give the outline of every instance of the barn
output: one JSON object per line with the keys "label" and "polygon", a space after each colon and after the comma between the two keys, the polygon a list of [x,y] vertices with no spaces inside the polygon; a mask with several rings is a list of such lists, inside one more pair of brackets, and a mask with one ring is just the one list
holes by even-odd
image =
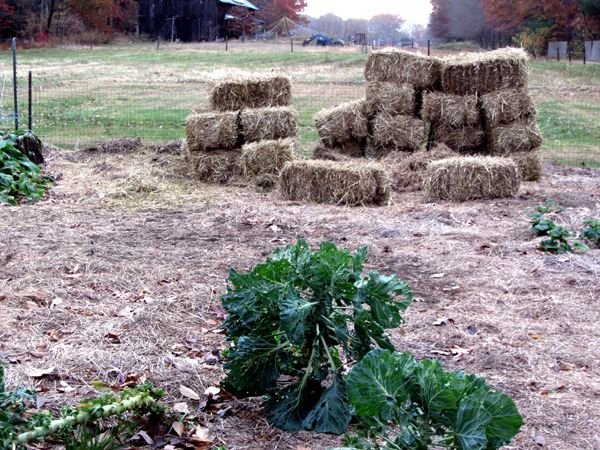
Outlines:
{"label": "barn", "polygon": [[259,8],[247,0],[138,0],[138,19],[139,33],[155,38],[159,37],[166,40],[177,39],[184,42],[213,40],[224,37],[225,20],[230,17],[229,12],[232,7],[243,7],[255,12]]}

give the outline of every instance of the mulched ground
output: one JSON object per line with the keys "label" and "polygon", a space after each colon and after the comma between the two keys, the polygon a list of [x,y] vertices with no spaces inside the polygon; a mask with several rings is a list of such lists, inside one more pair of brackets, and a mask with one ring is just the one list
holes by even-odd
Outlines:
{"label": "mulched ground", "polygon": [[[397,274],[411,285],[417,298],[406,314],[406,325],[390,334],[398,349],[411,351],[419,358],[439,358],[448,369],[462,370],[486,377],[492,386],[513,396],[526,422],[511,448],[600,449],[600,331],[598,327],[600,294],[600,249],[583,254],[549,255],[536,250],[538,240],[530,232],[526,213],[549,198],[567,208],[557,220],[574,229],[588,216],[600,217],[600,170],[547,167],[541,183],[524,183],[517,198],[483,202],[425,203],[421,193],[394,194],[392,206],[381,208],[347,208],[286,202],[273,193],[258,193],[249,188],[208,186],[182,175],[180,156],[154,148],[141,152],[49,152],[48,170],[59,178],[47,200],[34,205],[0,208],[0,358],[7,363],[7,385],[33,385],[49,407],[93,393],[90,382],[100,380],[115,386],[145,378],[166,389],[168,404],[187,401],[197,424],[211,431],[215,444],[232,449],[320,449],[341,445],[341,438],[306,433],[290,434],[268,427],[257,400],[222,399],[206,407],[205,389],[217,385],[224,376],[220,354],[226,343],[218,328],[222,318],[218,299],[225,290],[229,267],[245,270],[262,261],[274,248],[305,238],[314,246],[325,239],[350,249],[369,244],[368,268]],[[200,402],[181,396],[181,384],[200,394]]]}

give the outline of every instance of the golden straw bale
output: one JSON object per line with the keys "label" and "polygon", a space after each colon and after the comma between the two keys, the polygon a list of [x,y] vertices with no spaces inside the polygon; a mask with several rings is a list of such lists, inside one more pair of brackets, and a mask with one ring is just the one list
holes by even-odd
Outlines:
{"label": "golden straw bale", "polygon": [[298,200],[311,202],[353,206],[370,204],[381,205],[385,204],[389,201],[390,189],[388,174],[381,165],[374,163],[352,162],[340,162],[320,160],[296,160],[286,164],[281,172],[279,188],[283,197],[290,200]]}
{"label": "golden straw bale", "polygon": [[519,171],[515,162],[508,158],[480,157],[472,157],[455,157],[433,161],[428,165],[427,172],[424,178],[423,185],[427,199],[431,201],[440,200],[463,201],[467,200],[500,198],[514,196],[518,192],[520,184]]}
{"label": "golden straw bale", "polygon": [[192,170],[196,178],[209,183],[226,183],[238,180],[241,176],[241,169],[240,164],[241,150],[236,149],[232,150],[217,150],[209,152],[192,152],[187,154],[187,160],[192,166]]}
{"label": "golden straw bale", "polygon": [[478,97],[474,95],[459,96],[459,95],[446,94],[439,92],[430,92],[424,94],[422,110],[421,114],[423,120],[444,126],[453,127],[478,125],[480,122],[480,117],[478,105]]}
{"label": "golden straw bale", "polygon": [[190,152],[234,148],[238,140],[238,112],[206,112],[204,113],[193,113],[188,116],[186,126],[187,147]]}
{"label": "golden straw bale", "polygon": [[271,140],[292,137],[296,136],[298,127],[297,124],[297,114],[295,110],[289,107],[275,107],[271,108],[247,109],[241,111],[241,124],[244,143],[256,142],[263,140]]}
{"label": "golden straw bale", "polygon": [[442,65],[441,78],[442,92],[459,95],[486,94],[501,89],[527,86],[528,71],[527,66],[527,54],[523,49],[511,48],[505,48],[489,52],[475,53],[465,53],[445,58]]}
{"label": "golden straw bale", "polygon": [[341,143],[346,142],[366,139],[368,132],[368,119],[365,99],[361,99],[338,105],[332,108],[320,110],[314,117],[315,124],[321,140],[325,145],[332,148]]}
{"label": "golden straw bale", "polygon": [[398,152],[393,152],[380,161],[385,167],[391,172],[392,186],[393,191],[404,192],[416,191],[422,189],[423,176],[426,172],[428,164],[432,161],[457,156],[459,155],[444,144],[439,144],[429,150],[420,150],[414,153]]}
{"label": "golden straw bale", "polygon": [[411,116],[403,115],[394,115],[387,113],[380,113],[375,118],[373,123],[372,142],[375,147],[392,151],[415,151],[422,147],[426,142],[428,133],[426,123],[419,119]]}
{"label": "golden straw bale", "polygon": [[416,93],[413,85],[406,83],[399,84],[394,82],[389,82],[373,81],[366,84],[366,106],[368,114],[372,116],[380,112],[386,112],[392,114],[397,114],[414,115],[416,108]]}
{"label": "golden straw bale", "polygon": [[377,81],[385,82],[408,83],[419,89],[425,89],[434,90],[438,87],[440,79],[441,61],[438,59],[429,57],[416,53],[390,48],[381,50],[370,53],[365,66],[365,77],[368,82]]}
{"label": "golden straw bale", "polygon": [[481,96],[481,108],[483,112],[486,127],[491,128],[496,127],[501,124],[507,124],[534,116],[536,111],[533,101],[525,88],[510,88],[500,90]]}
{"label": "golden straw bale", "polygon": [[485,133],[482,127],[478,125],[474,126],[463,126],[454,128],[449,126],[441,125],[432,125],[432,139],[433,143],[443,143],[453,150],[464,153],[481,153],[485,150],[484,146],[485,140]]}
{"label": "golden straw bale", "polygon": [[242,148],[242,153],[240,163],[243,176],[247,178],[253,178],[266,175],[274,175],[278,176],[285,163],[295,159],[299,146],[299,142],[293,138],[287,138],[276,140],[267,140],[246,144]]}
{"label": "golden straw bale", "polygon": [[540,147],[543,142],[541,132],[534,118],[523,121],[517,121],[510,124],[499,126],[495,128],[491,128],[488,133],[488,140],[489,152],[491,155],[504,156],[517,152],[525,152]]}
{"label": "golden straw bale", "polygon": [[290,105],[292,96],[290,79],[283,76],[267,76],[265,77],[255,77],[231,80],[224,80],[216,83],[210,94],[210,104],[212,109],[223,111],[233,111],[248,108],[255,108],[285,106]]}
{"label": "golden straw bale", "polygon": [[542,153],[539,149],[534,151],[522,152],[518,152],[510,154],[510,158],[516,163],[520,173],[522,181],[539,181],[541,178],[543,170]]}

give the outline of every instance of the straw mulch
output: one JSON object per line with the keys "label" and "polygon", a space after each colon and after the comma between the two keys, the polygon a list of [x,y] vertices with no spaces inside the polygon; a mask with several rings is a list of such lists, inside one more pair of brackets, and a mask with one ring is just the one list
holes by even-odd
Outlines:
{"label": "straw mulch", "polygon": [[522,152],[511,153],[510,158],[517,164],[522,181],[538,181],[541,179],[543,168],[542,152],[539,150],[536,151]]}
{"label": "straw mulch", "polygon": [[485,131],[479,126],[463,126],[455,128],[449,126],[437,125],[432,125],[432,141],[435,143],[442,143],[456,151],[464,153],[483,153],[485,149]]}
{"label": "straw mulch", "polygon": [[216,150],[209,152],[189,152],[186,157],[192,169],[192,173],[194,177],[202,181],[210,183],[221,183],[219,184],[229,183],[239,179],[242,174],[240,162],[241,154],[241,150],[237,149],[229,150]]}
{"label": "straw mulch", "polygon": [[238,139],[238,112],[205,112],[203,113],[193,113],[188,116],[186,124],[186,139],[189,152],[230,149],[236,146]]}
{"label": "straw mulch", "polygon": [[323,161],[325,160],[297,160],[286,164],[281,173],[279,189],[284,199],[349,206],[366,205],[384,205],[388,203],[391,191],[388,174],[381,165],[374,163]]}
{"label": "straw mulch", "polygon": [[416,111],[416,93],[413,85],[405,83],[400,84],[393,82],[372,81],[366,84],[366,107],[369,115],[373,116],[381,112],[396,114],[413,115]]}
{"label": "straw mulch", "polygon": [[365,99],[361,99],[341,104],[332,108],[322,110],[316,114],[314,118],[315,124],[321,140],[325,145],[332,148],[339,144],[351,141],[362,140],[366,139],[368,132],[368,120],[366,103]]}
{"label": "straw mulch", "polygon": [[511,124],[498,126],[489,130],[488,139],[489,153],[493,155],[504,156],[517,152],[525,152],[540,147],[543,142],[541,132],[534,118],[527,121],[518,121]]}
{"label": "straw mulch", "polygon": [[481,96],[481,106],[486,126],[490,128],[496,127],[502,124],[508,124],[516,121],[525,119],[535,115],[536,111],[534,104],[526,89],[522,88],[510,88],[497,91]]}
{"label": "straw mulch", "polygon": [[365,153],[366,141],[347,141],[339,143],[332,147],[327,146],[321,142],[317,143],[313,151],[313,157],[316,159],[328,159],[333,160],[353,158],[360,158],[365,157]]}
{"label": "straw mulch", "polygon": [[421,150],[413,153],[399,152],[394,152],[381,160],[381,164],[385,166],[391,173],[392,185],[392,189],[397,192],[408,192],[422,190],[423,177],[430,162],[436,160],[457,156],[459,155],[444,144],[439,144],[429,150]]}
{"label": "straw mulch", "polygon": [[289,107],[274,107],[272,108],[246,109],[240,113],[243,138],[244,143],[248,143],[266,140],[271,140],[287,138],[296,136],[298,127],[297,124],[297,112],[293,109]]}
{"label": "straw mulch", "polygon": [[408,83],[419,89],[425,89],[434,90],[439,86],[441,65],[440,60],[419,54],[391,48],[381,50],[370,53],[365,66],[365,77],[368,82],[379,81],[383,82]]}
{"label": "straw mulch", "polygon": [[119,138],[103,140],[82,149],[83,152],[92,153],[128,153],[140,151],[143,147],[143,143],[140,137],[134,138]]}
{"label": "straw mulch", "polygon": [[289,78],[282,76],[271,76],[269,77],[256,77],[233,80],[226,80],[218,82],[213,88],[210,94],[210,103],[211,109],[222,111],[233,111],[248,108],[255,108],[285,106],[290,105],[292,96],[291,85]]}
{"label": "straw mulch", "polygon": [[459,95],[446,94],[439,92],[430,92],[424,94],[422,110],[421,113],[423,120],[447,127],[472,126],[480,124],[480,114],[478,106],[478,97],[475,95],[459,96]]}
{"label": "straw mulch", "polygon": [[393,115],[386,113],[382,113],[377,115],[373,123],[373,129],[372,142],[375,147],[386,149],[389,151],[415,151],[422,147],[426,144],[427,136],[427,127],[425,122],[415,117],[404,115]]}
{"label": "straw mulch", "polygon": [[487,199],[509,197],[516,195],[520,186],[520,180],[519,171],[515,162],[507,158],[481,157],[454,157],[435,161],[429,164],[423,184],[427,199],[431,201],[441,200],[462,201],[478,199]]}
{"label": "straw mulch", "polygon": [[313,150],[313,154],[312,158],[315,159],[334,161],[352,161],[353,157],[350,156],[343,153],[338,149],[334,149],[327,147],[321,143],[318,143]]}
{"label": "straw mulch", "polygon": [[296,158],[299,146],[299,142],[295,139],[291,138],[286,139],[272,140],[266,140],[254,143],[246,144],[242,147],[241,152],[240,164],[242,175],[246,178],[255,178],[270,175],[278,176],[281,170],[286,163]]}
{"label": "straw mulch", "polygon": [[522,49],[506,48],[489,52],[479,53],[464,53],[444,59],[441,72],[441,86],[443,92],[458,95],[486,94],[497,90],[507,88],[526,87],[528,75],[527,68],[527,53]]}

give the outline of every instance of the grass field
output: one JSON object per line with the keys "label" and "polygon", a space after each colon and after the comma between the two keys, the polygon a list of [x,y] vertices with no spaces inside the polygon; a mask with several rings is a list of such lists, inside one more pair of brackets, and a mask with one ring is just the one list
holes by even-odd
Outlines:
{"label": "grass field", "polygon": [[[274,71],[286,74],[293,80],[294,104],[299,111],[300,137],[307,152],[318,138],[312,118],[319,109],[364,96],[363,67],[366,57],[355,48],[323,49],[297,47],[291,54],[289,42],[278,44],[232,43],[226,53],[223,43],[197,44],[163,44],[158,52],[153,44],[125,44],[94,48],[78,47],[26,50],[19,53],[21,121],[26,123],[26,72],[32,70],[34,78],[34,130],[48,141],[65,148],[77,148],[98,140],[114,137],[139,136],[152,142],[182,137],[185,118],[192,108],[206,107],[208,91],[212,81],[229,75],[250,72],[269,73]],[[539,122],[545,137],[544,147],[547,159],[573,165],[600,166],[600,66],[539,61],[532,61],[530,87],[539,109]],[[0,59],[2,73],[10,74],[10,54],[4,52]],[[10,87],[7,83],[2,103],[4,116],[12,100]]]}

